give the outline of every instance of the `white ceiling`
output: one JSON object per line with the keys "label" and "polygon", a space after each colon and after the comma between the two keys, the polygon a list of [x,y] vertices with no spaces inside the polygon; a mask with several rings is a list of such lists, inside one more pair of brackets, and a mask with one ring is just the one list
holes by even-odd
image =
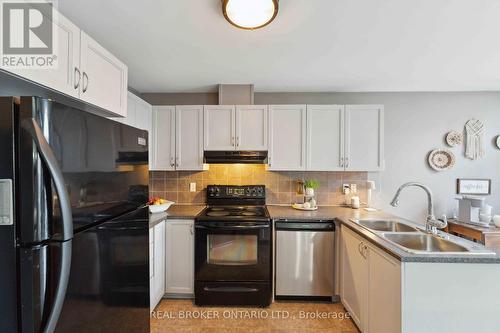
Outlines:
{"label": "white ceiling", "polygon": [[280,9],[277,19],[269,26],[257,31],[237,30],[223,19],[219,0],[58,0],[62,12],[127,64],[129,68],[129,86],[141,92],[189,92],[210,91],[219,83],[255,83],[257,91],[462,91],[500,90],[500,0],[280,0]]}

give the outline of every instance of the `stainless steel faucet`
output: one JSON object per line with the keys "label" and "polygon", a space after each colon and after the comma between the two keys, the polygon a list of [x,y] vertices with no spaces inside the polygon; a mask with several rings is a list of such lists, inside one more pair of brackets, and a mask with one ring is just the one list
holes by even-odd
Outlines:
{"label": "stainless steel faucet", "polygon": [[399,197],[403,189],[410,187],[418,187],[423,189],[427,193],[428,203],[428,211],[426,221],[426,232],[434,234],[437,234],[437,228],[441,229],[446,227],[447,223],[446,219],[443,221],[437,220],[434,214],[433,197],[431,190],[426,186],[420,183],[416,182],[409,182],[400,186],[391,202],[392,207],[397,207],[399,204]]}

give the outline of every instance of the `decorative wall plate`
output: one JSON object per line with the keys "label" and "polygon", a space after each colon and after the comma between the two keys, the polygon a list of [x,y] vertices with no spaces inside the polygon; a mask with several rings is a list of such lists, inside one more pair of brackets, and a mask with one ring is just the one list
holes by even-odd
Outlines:
{"label": "decorative wall plate", "polygon": [[499,148],[500,150],[500,135],[498,136],[497,136],[496,140],[496,144],[497,148]]}
{"label": "decorative wall plate", "polygon": [[446,136],[446,143],[451,147],[455,147],[461,145],[462,145],[464,137],[462,133],[455,131],[450,131]]}
{"label": "decorative wall plate", "polygon": [[454,154],[450,151],[446,149],[438,149],[430,152],[428,159],[429,164],[431,168],[437,171],[442,171],[447,170],[451,168],[455,165],[455,158]]}

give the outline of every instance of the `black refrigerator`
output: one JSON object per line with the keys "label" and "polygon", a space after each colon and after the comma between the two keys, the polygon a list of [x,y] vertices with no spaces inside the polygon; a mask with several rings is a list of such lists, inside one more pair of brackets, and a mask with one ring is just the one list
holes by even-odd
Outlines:
{"label": "black refrigerator", "polygon": [[149,249],[148,210],[145,205],[148,199],[148,132],[144,131],[46,99],[35,97],[0,97],[0,296],[0,332],[149,332]]}

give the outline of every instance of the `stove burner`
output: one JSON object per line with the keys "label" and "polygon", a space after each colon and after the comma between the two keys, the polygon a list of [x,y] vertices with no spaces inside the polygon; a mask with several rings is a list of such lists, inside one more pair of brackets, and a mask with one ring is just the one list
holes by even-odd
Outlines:
{"label": "stove burner", "polygon": [[211,216],[218,217],[226,216],[230,215],[230,213],[226,211],[211,211],[213,212],[209,212],[208,211],[207,216]]}
{"label": "stove burner", "polygon": [[245,211],[241,213],[241,215],[246,216],[254,216],[258,215],[258,212],[257,211],[251,212],[253,211]]}

